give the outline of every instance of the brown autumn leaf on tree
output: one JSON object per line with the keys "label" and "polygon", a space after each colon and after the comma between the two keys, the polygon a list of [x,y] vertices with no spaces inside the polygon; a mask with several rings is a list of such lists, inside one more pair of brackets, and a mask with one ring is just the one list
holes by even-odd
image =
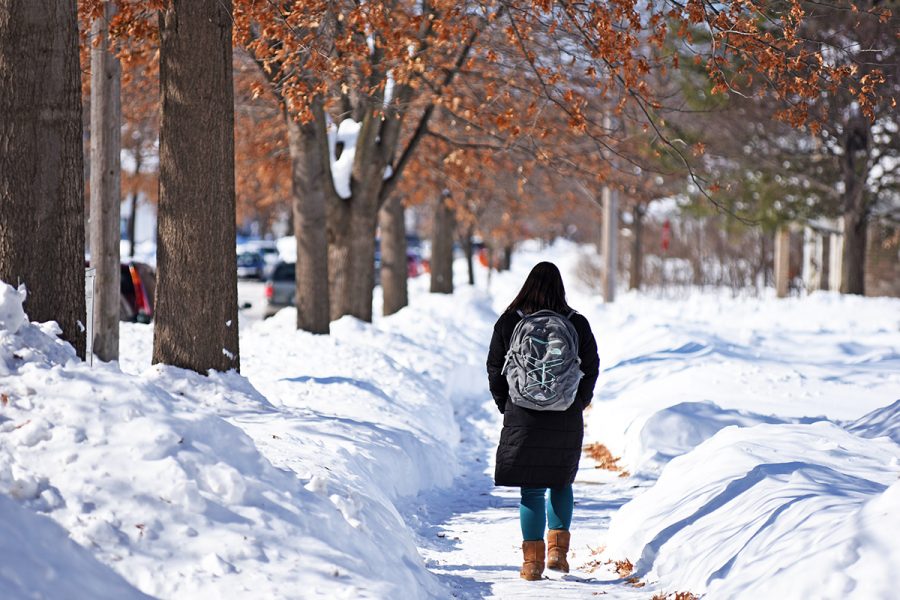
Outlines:
{"label": "brown autumn leaf on tree", "polygon": [[[368,319],[373,275],[372,243],[378,207],[401,187],[429,137],[445,137],[439,169],[452,176],[438,187],[464,189],[459,204],[464,220],[484,213],[491,237],[525,236],[536,220],[553,221],[575,197],[591,197],[602,182],[633,191],[643,199],[661,196],[658,180],[647,177],[648,172],[689,180],[717,206],[717,183],[698,176],[693,165],[704,157],[677,143],[665,117],[681,100],[662,84],[685,56],[703,67],[714,94],[767,95],[782,104],[776,114],[794,126],[818,127],[824,117],[816,108],[816,93],[847,90],[867,115],[885,93],[885,76],[877,69],[861,72],[809,45],[804,27],[810,5],[795,0],[779,3],[745,0],[723,3],[616,0],[606,3],[489,0],[484,2],[412,1],[381,3],[235,0],[233,37],[257,66],[256,80],[239,87],[237,170],[240,217],[272,219],[276,207],[290,198],[300,238],[306,239],[318,230],[304,211],[315,205],[327,215],[328,238],[308,246],[327,246],[328,266],[304,280],[330,281],[331,317],[349,313]],[[123,62],[153,59],[157,37],[156,12],[166,1],[123,0],[110,28]],[[338,151],[325,140],[347,119],[360,126],[347,191],[338,193],[331,175]],[[882,20],[891,16],[883,6],[861,7],[842,1],[833,4]],[[81,0],[81,13],[89,17],[99,15],[103,0]],[[292,139],[307,139],[308,152],[290,147]],[[298,277],[298,299],[329,293],[310,289],[302,296]],[[325,263],[323,251],[301,264]],[[523,224],[520,216],[539,212],[550,211]],[[478,204],[499,205],[497,210],[478,210]],[[496,180],[496,189],[475,189]]]}

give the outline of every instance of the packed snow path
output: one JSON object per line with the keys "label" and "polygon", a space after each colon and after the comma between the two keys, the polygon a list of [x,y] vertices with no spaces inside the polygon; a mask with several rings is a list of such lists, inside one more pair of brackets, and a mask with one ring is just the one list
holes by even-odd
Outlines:
{"label": "packed snow path", "polygon": [[[589,458],[584,458],[574,487],[575,511],[572,528],[572,547],[569,554],[571,573],[564,574],[546,570],[543,582],[528,582],[518,578],[522,555],[518,513],[519,493],[517,488],[498,488],[493,485],[493,458],[502,424],[502,417],[496,410],[485,385],[480,393],[459,389],[451,383],[448,394],[457,396],[456,417],[461,429],[460,454],[462,473],[450,488],[420,495],[410,506],[410,525],[418,534],[421,553],[431,571],[438,575],[447,588],[447,596],[464,599],[483,598],[586,598],[601,595],[607,598],[647,597],[646,591],[631,586],[600,560],[597,551],[612,514],[638,491],[635,482],[598,472]],[[454,378],[461,381],[486,381],[486,375],[473,369],[468,375]]]}

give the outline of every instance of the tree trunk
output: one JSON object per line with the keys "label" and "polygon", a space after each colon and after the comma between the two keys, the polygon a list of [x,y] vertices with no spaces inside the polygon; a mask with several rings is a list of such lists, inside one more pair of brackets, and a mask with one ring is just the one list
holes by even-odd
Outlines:
{"label": "tree trunk", "polygon": [[32,321],[57,321],[63,331],[62,336],[73,345],[78,355],[83,358],[86,348],[84,253],[85,242],[81,88],[76,4],[75,0],[50,0],[39,2],[0,0],[0,180],[0,279],[12,285],[25,284],[29,293],[25,307]]}
{"label": "tree trunk", "polygon": [[703,270],[704,258],[704,248],[705,228],[701,220],[700,224],[695,224],[697,239],[697,243],[691,249],[690,260],[692,267],[692,284],[702,288],[706,283]]}
{"label": "tree trunk", "polygon": [[328,223],[328,263],[332,321],[346,315],[350,315],[365,321],[372,321],[372,295],[374,284],[375,235],[378,213],[377,209],[373,211],[366,210],[357,197],[351,200],[336,198],[333,202],[329,202]]}
{"label": "tree trunk", "polygon": [[862,215],[852,212],[844,212],[844,226],[841,289],[841,293],[865,295],[865,270],[868,220],[866,215]]}
{"label": "tree trunk", "polygon": [[646,207],[640,203],[636,203],[633,207],[632,211],[633,217],[633,235],[629,289],[634,290],[640,290],[642,284],[643,266],[643,221],[646,211]]}
{"label": "tree trunk", "polygon": [[130,212],[127,224],[127,233],[129,241],[130,258],[134,259],[136,248],[136,214],[138,206],[139,192],[139,185],[138,180],[142,164],[142,155],[140,141],[135,145],[135,167],[134,171],[135,179],[129,200]]}
{"label": "tree trunk", "polygon": [[332,317],[336,319],[349,314],[364,321],[372,321],[372,298],[375,279],[375,237],[386,165],[390,154],[391,141],[382,138],[384,121],[381,110],[369,108],[366,112],[357,137],[350,184],[351,198],[339,198],[335,192],[328,217],[329,241],[329,265],[331,280]]}
{"label": "tree trunk", "polygon": [[375,282],[375,242],[378,214],[378,208],[366,207],[364,201],[356,205],[350,219],[350,258],[351,280],[349,288],[349,314],[363,321],[372,322],[372,301]]}
{"label": "tree trunk", "polygon": [[844,188],[844,236],[841,287],[841,293],[865,295],[865,274],[866,240],[869,212],[868,196],[865,188],[870,168],[871,130],[868,120],[863,117],[854,117],[847,125],[845,132],[842,165]]}
{"label": "tree trunk", "polygon": [[403,202],[398,195],[393,195],[380,210],[379,219],[381,234],[381,283],[383,294],[383,312],[385,316],[395,313],[404,307],[408,305],[408,296],[407,281],[408,275],[406,235]]}
{"label": "tree trunk", "polygon": [[91,52],[91,97],[90,236],[91,266],[95,268],[97,285],[94,295],[93,312],[93,352],[103,361],[117,360],[119,355],[120,267],[120,161],[121,139],[120,72],[119,61],[109,49],[108,23],[116,11],[116,2],[110,1],[105,4],[105,15],[95,20],[92,27],[94,42]]}
{"label": "tree trunk", "polygon": [[512,244],[506,244],[502,249],[500,264],[498,270],[499,271],[508,271],[511,269],[511,265],[513,250]]}
{"label": "tree trunk", "polygon": [[330,324],[327,235],[326,230],[326,192],[323,181],[327,173],[323,160],[327,159],[321,152],[318,137],[319,125],[314,122],[302,124],[286,113],[289,147],[292,162],[293,230],[296,241],[296,286],[297,328],[314,333],[328,334]]}
{"label": "tree trunk", "polygon": [[130,251],[129,256],[133,261],[135,255],[136,243],[135,237],[136,235],[136,213],[138,205],[138,199],[139,193],[136,187],[129,196],[130,214],[127,225],[128,229],[129,247]]}
{"label": "tree trunk", "polygon": [[463,241],[463,247],[467,264],[468,278],[469,285],[474,286],[475,284],[474,261],[474,242],[473,238],[474,234],[474,224],[469,224],[466,229]]}
{"label": "tree trunk", "polygon": [[455,228],[455,214],[448,202],[449,198],[444,195],[437,199],[434,217],[432,239],[431,274],[430,292],[435,293],[442,293],[449,294],[453,292],[453,235]]}
{"label": "tree trunk", "polygon": [[768,255],[769,257],[768,245],[769,233],[764,229],[760,229],[760,250],[758,263],[756,268],[758,276],[761,279],[762,289],[768,286],[770,282],[768,264]]}
{"label": "tree trunk", "polygon": [[160,172],[156,302],[153,362],[169,364],[205,373],[209,370],[239,369],[238,340],[234,166],[234,109],[233,104],[231,0],[173,0],[160,14],[160,87],[161,91]]}
{"label": "tree trunk", "polygon": [[821,275],[818,290],[828,291],[831,279],[830,262],[829,258],[831,253],[831,235],[826,233],[821,233],[822,244],[820,261],[821,259]]}
{"label": "tree trunk", "polygon": [[330,300],[330,320],[336,320],[350,313],[350,281],[352,276],[350,262],[351,251],[350,244],[351,235],[350,230],[350,221],[351,209],[349,200],[339,198],[333,198],[327,204],[327,240],[329,288]]}

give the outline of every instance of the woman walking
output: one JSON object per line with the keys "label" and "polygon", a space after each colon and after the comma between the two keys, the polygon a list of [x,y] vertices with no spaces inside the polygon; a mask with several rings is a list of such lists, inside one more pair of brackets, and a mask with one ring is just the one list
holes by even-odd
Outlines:
{"label": "woman walking", "polygon": [[[546,564],[548,569],[569,572],[567,558],[574,501],[572,488],[581,454],[584,427],[582,411],[591,403],[599,366],[596,342],[587,320],[568,306],[559,269],[551,262],[541,262],[532,269],[519,293],[495,324],[487,361],[487,368],[491,393],[504,418],[496,462],[495,485],[521,487],[520,518],[524,558],[520,576],[529,581],[541,579],[545,564],[545,530],[548,525]],[[577,358],[566,355],[577,351]]]}

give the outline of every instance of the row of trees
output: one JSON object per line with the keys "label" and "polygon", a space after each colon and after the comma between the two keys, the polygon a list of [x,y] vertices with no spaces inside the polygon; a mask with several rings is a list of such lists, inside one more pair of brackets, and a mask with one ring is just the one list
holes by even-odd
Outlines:
{"label": "row of trees", "polygon": [[[772,233],[781,224],[827,218],[843,217],[843,250],[841,288],[844,293],[863,294],[867,230],[873,215],[900,218],[900,182],[896,168],[900,155],[900,117],[895,102],[900,93],[900,58],[896,38],[900,23],[879,0],[872,0],[844,5],[805,3],[808,14],[798,29],[798,46],[821,53],[822,60],[854,74],[859,83],[821,88],[806,80],[798,83],[808,94],[797,96],[786,121],[769,118],[785,109],[770,98],[735,94],[711,96],[701,73],[686,72],[680,90],[691,109],[704,112],[702,121],[675,114],[671,119],[687,137],[704,141],[706,154],[701,168],[710,179],[720,181],[726,193],[720,195],[728,210]],[[871,85],[881,85],[882,95],[861,102],[857,92]],[[729,66],[727,77],[739,77],[740,64]]]}
{"label": "row of trees", "polygon": [[[159,16],[160,121],[159,234],[154,360],[198,370],[239,368],[236,293],[233,152],[232,18],[230,1],[207,0],[200,2],[155,3]],[[74,0],[35,3],[10,0],[0,4],[0,196],[0,278],[13,284],[24,283],[28,290],[27,310],[34,320],[56,320],[80,356],[85,356],[84,236],[84,171],[78,7]],[[118,65],[105,47],[108,25],[120,17],[132,18],[137,4],[123,4],[117,16],[112,3],[86,2],[82,9],[94,22],[92,157],[92,259],[101,282],[95,313],[99,331],[116,330],[119,301],[118,207],[120,202]],[[107,340],[97,347],[103,358],[114,358],[118,349]]]}
{"label": "row of trees", "polygon": [[[110,223],[117,220],[120,189],[118,133],[137,164],[131,185],[138,186],[145,146],[154,144],[152,106],[159,103],[159,250],[154,360],[203,371],[239,367],[234,256],[235,222],[235,87],[239,122],[253,123],[236,141],[242,157],[253,156],[252,168],[238,174],[237,183],[262,202],[277,193],[290,199],[297,245],[297,327],[327,333],[330,320],[347,314],[371,320],[375,231],[380,221],[384,235],[386,308],[405,305],[405,277],[401,275],[402,203],[440,196],[435,222],[458,221],[468,227],[511,232],[539,208],[525,200],[546,197],[550,213],[564,206],[558,198],[597,197],[599,185],[615,185],[641,204],[692,184],[705,200],[734,211],[717,191],[720,161],[703,157],[703,136],[678,117],[690,110],[696,95],[767,99],[793,130],[819,136],[829,115],[819,107],[838,92],[845,93],[868,123],[876,122],[886,80],[881,65],[853,69],[850,46],[808,36],[804,3],[745,0],[723,3],[616,0],[608,3],[524,2],[510,0],[357,2],[220,0],[118,0],[59,0],[39,4],[0,0],[0,278],[28,284],[32,318],[55,319],[82,355],[84,350],[81,268],[84,218],[77,7],[82,11],[82,53],[91,52],[91,252],[101,280],[118,292],[118,237]],[[882,7],[839,2],[829,7],[890,25],[893,17]],[[130,117],[119,112],[117,56],[124,63],[122,85],[144,99]],[[98,296],[99,330],[112,330],[111,293]],[[111,359],[116,343],[97,346]],[[159,93],[152,91],[158,68]]]}

